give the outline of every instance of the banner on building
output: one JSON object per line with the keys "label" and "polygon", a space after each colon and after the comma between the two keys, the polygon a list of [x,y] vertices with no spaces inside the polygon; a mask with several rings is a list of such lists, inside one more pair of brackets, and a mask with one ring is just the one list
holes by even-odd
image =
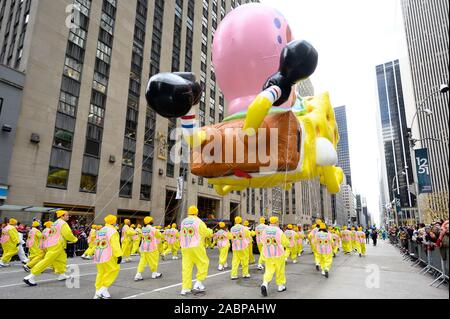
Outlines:
{"label": "banner on building", "polygon": [[395,194],[395,208],[397,213],[400,213],[401,211],[401,199],[400,194]]}
{"label": "banner on building", "polygon": [[184,178],[181,175],[177,180],[177,187],[176,200],[182,199],[183,195]]}
{"label": "banner on building", "polygon": [[418,183],[418,188],[419,194],[424,193],[432,193],[432,189],[431,178],[429,167],[428,152],[427,147],[422,149],[416,149],[415,152],[416,168]]}

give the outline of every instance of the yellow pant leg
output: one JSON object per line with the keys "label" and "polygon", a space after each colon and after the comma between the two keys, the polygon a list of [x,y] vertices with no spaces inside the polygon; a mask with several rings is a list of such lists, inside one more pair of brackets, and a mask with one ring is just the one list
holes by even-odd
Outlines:
{"label": "yellow pant leg", "polygon": [[219,248],[219,265],[220,265],[224,266],[227,262],[228,254],[229,250],[229,246],[227,246],[225,247]]}
{"label": "yellow pant leg", "polygon": [[293,259],[293,261],[297,259],[297,249],[295,246],[291,248],[290,257],[292,261]]}
{"label": "yellow pant leg", "polygon": [[155,251],[148,253],[147,259],[150,269],[152,272],[156,272],[158,271],[159,261],[159,253],[158,251]]}
{"label": "yellow pant leg", "polygon": [[193,264],[192,253],[192,248],[185,248],[187,249],[182,249],[182,289],[192,289],[192,277],[194,262]]}
{"label": "yellow pant leg", "polygon": [[131,242],[129,240],[125,240],[122,242],[123,258],[125,259],[129,258],[131,254]]}
{"label": "yellow pant leg", "polygon": [[365,243],[361,243],[360,245],[361,253],[365,255],[366,253],[366,245]]}
{"label": "yellow pant leg", "polygon": [[320,263],[321,269],[325,271],[329,271],[330,270],[333,259],[332,254],[320,254]]}
{"label": "yellow pant leg", "polygon": [[147,257],[149,253],[145,252],[141,252],[140,257],[139,263],[137,268],[137,272],[139,273],[143,273],[147,264],[148,264],[148,260]]}
{"label": "yellow pant leg", "polygon": [[285,253],[284,255],[285,259],[288,259],[291,254],[291,249],[290,247],[286,247]]}
{"label": "yellow pant leg", "polygon": [[202,281],[206,280],[208,272],[209,264],[209,259],[207,255],[206,251],[204,247],[195,247],[194,250],[194,265],[195,263],[197,269],[196,280],[198,281]]}
{"label": "yellow pant leg", "polygon": [[249,275],[249,253],[248,248],[247,250],[243,250],[241,251],[242,253],[241,261],[242,267],[242,275],[244,276]]}
{"label": "yellow pant leg", "polygon": [[67,255],[64,249],[59,254],[55,259],[53,263],[54,272],[57,274],[63,274],[66,272],[67,264]]}
{"label": "yellow pant leg", "polygon": [[158,250],[160,254],[163,254],[164,252],[164,245],[161,243],[157,245]]}
{"label": "yellow pant leg", "polygon": [[314,252],[314,257],[315,263],[316,265],[320,265],[320,254],[316,252]]}
{"label": "yellow pant leg", "polygon": [[297,247],[298,247],[298,254],[304,253],[303,252],[303,243],[299,243]]}
{"label": "yellow pant leg", "polygon": [[98,290],[103,287],[109,288],[114,282],[116,279],[120,271],[120,266],[117,262],[117,258],[113,257],[112,257],[110,261],[101,264],[97,264],[97,269],[98,271],[96,281],[96,290]]}
{"label": "yellow pant leg", "polygon": [[277,261],[274,259],[276,258],[269,258],[265,259],[265,272],[263,277],[263,281],[266,283],[270,283],[271,282],[276,271]]}
{"label": "yellow pant leg", "polygon": [[345,253],[347,253],[351,252],[351,246],[349,241],[343,241],[342,243],[342,247]]}
{"label": "yellow pant leg", "polygon": [[45,255],[45,251],[41,250],[39,250],[39,252],[34,254],[34,255],[29,257],[30,260],[27,265],[30,269],[32,268],[39,262],[43,259]]}
{"label": "yellow pant leg", "polygon": [[333,249],[334,254],[337,254],[338,250],[339,247],[337,246],[336,245]]}
{"label": "yellow pant leg", "polygon": [[254,244],[250,243],[248,249],[249,258],[249,262],[250,264],[255,262],[255,259],[253,253],[253,245]]}
{"label": "yellow pant leg", "polygon": [[139,248],[140,240],[134,240],[132,243],[132,249],[131,254],[138,254],[139,252]]}
{"label": "yellow pant leg", "polygon": [[172,245],[172,255],[176,257],[178,254],[179,247],[178,246],[176,242]]}
{"label": "yellow pant leg", "polygon": [[18,247],[14,247],[13,245],[8,245],[8,244],[6,245],[2,245],[3,252],[2,259],[1,259],[4,263],[8,263],[11,261],[12,257],[16,255],[18,252]]}
{"label": "yellow pant leg", "polygon": [[59,258],[61,254],[64,254],[66,257],[64,249],[61,247],[55,247],[57,248],[50,247],[46,252],[44,258],[40,261],[32,268],[31,273],[34,275],[39,275],[50,266],[54,266],[55,272],[61,269],[55,268],[58,266],[55,266],[55,261]]}
{"label": "yellow pant leg", "polygon": [[239,257],[239,251],[234,250],[232,256],[232,262],[231,277],[237,277],[238,275],[238,269],[241,262],[241,261]]}
{"label": "yellow pant leg", "polygon": [[276,262],[275,263],[276,284],[279,286],[281,285],[285,285],[286,281],[285,270],[285,260],[282,258],[277,258]]}
{"label": "yellow pant leg", "polygon": [[164,257],[165,256],[172,252],[173,245],[169,244],[167,244],[166,250],[165,248],[163,255],[164,253]]}
{"label": "yellow pant leg", "polygon": [[93,243],[90,243],[87,250],[82,254],[86,256],[90,256],[94,255],[95,251],[95,247]]}
{"label": "yellow pant leg", "polygon": [[264,264],[264,260],[263,251],[262,253],[263,245],[261,244],[256,245],[258,246],[259,254],[259,258],[258,263],[259,265],[263,265]]}

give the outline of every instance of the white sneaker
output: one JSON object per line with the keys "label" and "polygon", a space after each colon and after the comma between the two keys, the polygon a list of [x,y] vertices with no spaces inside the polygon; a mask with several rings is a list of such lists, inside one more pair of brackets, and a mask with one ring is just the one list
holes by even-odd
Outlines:
{"label": "white sneaker", "polygon": [[127,257],[126,262],[128,262],[128,263],[133,261],[133,259],[132,258],[128,258]]}
{"label": "white sneaker", "polygon": [[101,290],[97,290],[95,293],[93,300],[94,299],[102,299],[102,297],[100,291]]}
{"label": "white sneaker", "polygon": [[279,287],[278,285],[278,292],[283,292],[287,290],[287,289],[284,285],[280,285]]}
{"label": "white sneaker", "polygon": [[201,283],[203,282],[197,281],[196,282],[194,285],[193,290],[198,291],[205,291],[206,289],[204,285]]}
{"label": "white sneaker", "polygon": [[326,276],[325,275],[325,271],[323,270],[322,270],[322,275]]}
{"label": "white sneaker", "polygon": [[142,281],[143,279],[142,274],[141,273],[137,273],[135,276],[134,281]]}
{"label": "white sneaker", "polygon": [[31,286],[37,286],[37,284],[35,280],[35,275],[31,274],[27,276],[22,280],[28,285]]}
{"label": "white sneaker", "polygon": [[1,259],[0,262],[0,267],[10,267],[10,264],[8,263],[4,263]]}
{"label": "white sneaker", "polygon": [[110,299],[111,297],[111,295],[109,293],[108,288],[104,287],[102,287],[99,292],[100,292],[101,296],[105,299]]}
{"label": "white sneaker", "polygon": [[81,258],[83,259],[87,259],[87,256],[86,255],[82,255]]}
{"label": "white sneaker", "polygon": [[219,271],[223,271],[224,269],[225,268],[221,265],[219,265],[218,268]]}
{"label": "white sneaker", "polygon": [[153,272],[152,275],[152,279],[156,279],[162,277],[162,274],[161,273]]}
{"label": "white sneaker", "polygon": [[63,281],[71,278],[71,277],[65,274],[60,274],[57,279],[59,281]]}
{"label": "white sneaker", "polygon": [[263,265],[259,264],[258,263],[257,269],[259,270],[263,270],[264,269]]}
{"label": "white sneaker", "polygon": [[228,268],[228,264],[226,263],[225,262],[224,268]]}
{"label": "white sneaker", "polygon": [[243,278],[251,278],[251,275],[249,274],[245,275],[244,274]]}
{"label": "white sneaker", "polygon": [[177,256],[173,256],[172,259],[174,260],[178,260],[178,257]]}
{"label": "white sneaker", "polygon": [[293,260],[293,264],[296,264],[297,262],[297,260]]}
{"label": "white sneaker", "polygon": [[189,289],[182,289],[180,293],[180,295],[184,295],[183,296],[191,293],[192,291]]}

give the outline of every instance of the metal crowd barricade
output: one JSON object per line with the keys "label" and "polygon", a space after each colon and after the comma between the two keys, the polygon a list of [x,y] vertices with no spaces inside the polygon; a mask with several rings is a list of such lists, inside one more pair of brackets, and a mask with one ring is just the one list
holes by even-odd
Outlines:
{"label": "metal crowd barricade", "polygon": [[431,258],[431,268],[435,270],[438,274],[441,274],[429,285],[431,286],[434,284],[439,281],[438,287],[444,283],[445,282],[449,280],[448,265],[448,251],[446,251],[446,255],[445,262],[442,256],[440,250],[436,249],[430,252]]}

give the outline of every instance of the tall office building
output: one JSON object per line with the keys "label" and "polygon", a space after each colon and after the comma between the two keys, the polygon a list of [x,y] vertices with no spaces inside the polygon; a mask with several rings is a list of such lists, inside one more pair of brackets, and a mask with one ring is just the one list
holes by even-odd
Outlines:
{"label": "tall office building", "polygon": [[413,85],[415,100],[415,106],[411,106],[413,114],[421,108],[428,108],[433,112],[430,116],[423,112],[417,112],[418,133],[413,126],[413,138],[422,140],[415,147],[428,149],[429,163],[433,193],[428,195],[428,204],[430,209],[438,215],[433,217],[448,218],[449,151],[448,139],[449,133],[449,111],[448,107],[449,101],[448,93],[439,95],[440,84],[449,84],[449,0],[422,1],[418,0],[402,0],[402,6]]}
{"label": "tall office building", "polygon": [[402,211],[399,215],[399,220],[416,218],[415,199],[415,195],[410,192],[413,181],[412,165],[407,132],[407,127],[399,61],[395,60],[381,65],[376,66],[376,71],[379,101],[379,109],[377,112],[379,115],[379,130],[378,134],[380,141],[379,145],[382,147],[382,159],[383,170],[386,174],[385,185],[385,193],[389,194],[390,202],[394,201],[394,198],[400,198]]}
{"label": "tall office building", "polygon": [[350,157],[348,135],[346,107],[346,106],[335,107],[334,109],[336,120],[338,127],[339,135],[340,137],[337,149],[338,157],[338,166],[342,168],[346,177],[346,181],[348,185],[352,186],[351,173]]}
{"label": "tall office building", "polygon": [[[89,222],[94,219],[100,223],[106,214],[118,214],[120,220],[126,217],[138,222],[151,213],[157,225],[179,220],[183,205],[197,204],[202,217],[228,218],[234,214],[245,214],[243,193],[235,192],[225,197],[217,196],[212,188],[203,181],[170,160],[169,151],[174,142],[169,137],[170,130],[180,123],[158,117],[147,105],[144,95],[147,82],[150,76],[162,71],[193,71],[205,89],[198,110],[200,124],[211,124],[223,119],[225,107],[224,99],[216,83],[211,61],[212,40],[217,26],[229,11],[240,4],[255,1],[221,0],[79,0],[33,1],[1,0],[0,5],[0,63],[25,73],[25,78],[20,116],[16,122],[11,119],[15,134],[7,180],[8,190],[1,216],[16,216],[26,223],[36,216],[32,212],[44,212],[56,208],[66,208],[79,220]],[[176,199],[177,181],[180,175],[184,180],[184,201]],[[2,109],[13,107],[10,101],[3,99]],[[255,205],[263,205],[255,199]]]}

